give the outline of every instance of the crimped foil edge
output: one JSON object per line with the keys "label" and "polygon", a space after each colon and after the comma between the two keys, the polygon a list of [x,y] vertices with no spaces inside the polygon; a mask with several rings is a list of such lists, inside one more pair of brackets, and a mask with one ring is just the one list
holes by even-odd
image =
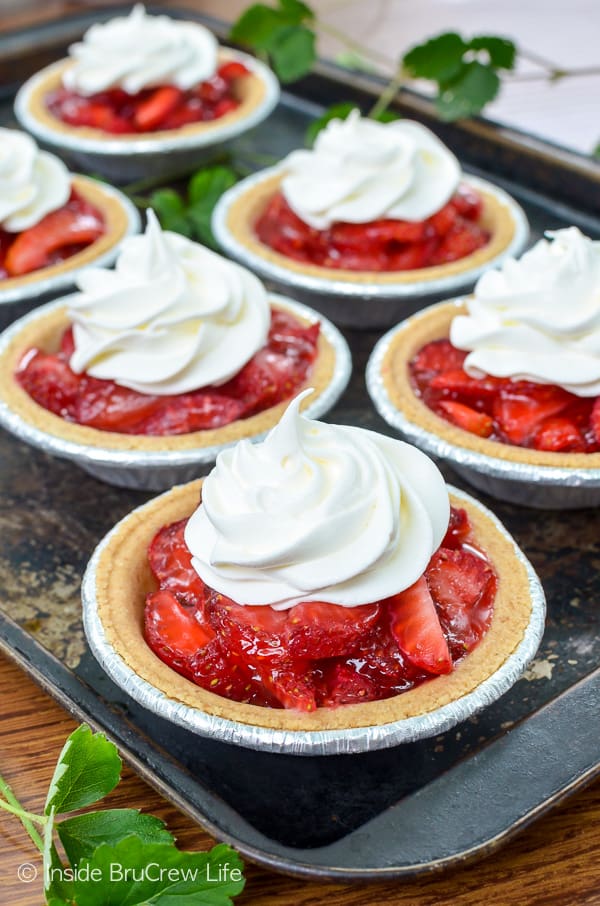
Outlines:
{"label": "crimped foil edge", "polygon": [[[495,515],[470,495],[449,485],[450,493],[478,508],[491,520],[499,532],[512,544],[515,555],[527,572],[532,608],[529,622],[521,642],[500,668],[467,695],[426,714],[377,726],[323,731],[284,731],[248,725],[211,715],[170,698],[133,672],[107,640],[97,609],[95,585],[97,565],[105,547],[120,527],[120,522],[100,542],[88,563],[82,584],[83,619],[85,632],[92,652],[109,677],[138,703],[153,713],[194,733],[224,742],[262,751],[307,756],[337,754],[352,754],[386,748],[440,734],[494,702],[518,680],[536,654],[544,631],[546,607],[543,588],[531,564]],[[144,504],[133,512],[143,513]]]}

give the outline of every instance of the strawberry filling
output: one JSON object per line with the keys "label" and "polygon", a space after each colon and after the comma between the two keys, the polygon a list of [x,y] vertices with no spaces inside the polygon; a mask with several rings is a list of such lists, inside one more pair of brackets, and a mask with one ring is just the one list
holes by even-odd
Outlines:
{"label": "strawberry filling", "polygon": [[439,211],[427,220],[416,222],[388,219],[382,219],[362,224],[339,222],[324,230],[314,229],[295,215],[280,191],[273,196],[255,224],[255,232],[260,240],[275,251],[295,260],[328,268],[375,271],[403,271],[443,264],[465,257],[489,242],[489,233],[478,224],[482,211],[482,201],[479,195],[466,186],[461,186],[451,200]]}
{"label": "strawberry filling", "polygon": [[117,87],[89,96],[82,96],[64,87],[60,87],[47,95],[46,106],[53,115],[68,125],[79,127],[89,127],[113,134],[133,134],[175,129],[194,123],[216,120],[237,109],[240,103],[237,90],[238,82],[250,73],[241,62],[229,61],[220,66],[214,76],[188,90],[184,90],[172,85],[159,86],[146,89],[132,95]]}
{"label": "strawberry filling", "polygon": [[475,435],[511,445],[552,452],[592,453],[600,451],[600,398],[581,398],[557,386],[485,375],[481,378],[470,377],[462,367],[467,353],[453,347],[448,339],[432,341],[420,349],[409,364],[412,383],[416,393],[430,409],[449,422]]}
{"label": "strawberry filling", "polygon": [[234,377],[224,384],[175,395],[156,396],[141,393],[109,381],[73,372],[68,364],[74,348],[71,327],[64,332],[58,353],[47,353],[35,348],[24,353],[15,376],[17,381],[39,405],[68,421],[110,432],[157,436],[174,435],[223,426],[260,412],[292,397],[307,378],[317,354],[319,324],[304,325],[287,312],[273,309],[267,343]]}
{"label": "strawberry filling", "polygon": [[453,508],[447,534],[423,575],[414,585],[389,599],[351,608],[323,602],[304,602],[282,612],[267,606],[246,606],[235,602],[205,585],[191,566],[191,556],[184,540],[185,519],[161,528],[151,543],[147,556],[159,589],[147,595],[144,620],[145,639],[154,653],[172,668],[201,687],[232,700],[270,707],[305,710],[384,699],[412,688],[435,676],[450,673],[458,662],[475,647],[490,625],[497,584],[496,574],[488,560],[476,549],[466,511]]}
{"label": "strawberry filling", "polygon": [[35,225],[19,233],[8,232],[0,227],[0,280],[12,277],[18,277],[61,262],[81,251],[102,236],[105,231],[105,223],[101,213],[73,189],[69,199],[63,207],[47,214]]}

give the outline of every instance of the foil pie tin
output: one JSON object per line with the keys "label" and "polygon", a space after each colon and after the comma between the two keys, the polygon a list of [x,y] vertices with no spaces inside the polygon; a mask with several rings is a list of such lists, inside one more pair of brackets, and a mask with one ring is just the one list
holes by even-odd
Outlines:
{"label": "foil pie tin", "polygon": [[41,70],[26,81],[17,94],[14,109],[18,122],[41,143],[87,170],[98,173],[120,184],[148,177],[153,177],[186,170],[200,164],[207,155],[214,156],[225,143],[256,126],[270,114],[278,103],[280,95],[279,82],[268,66],[242,51],[220,48],[227,60],[240,61],[264,84],[264,96],[260,103],[245,116],[200,132],[152,138],[99,138],[54,129],[39,120],[30,110],[31,95],[44,80],[65,63],[61,60]]}
{"label": "foil pie tin", "polygon": [[228,255],[258,274],[278,290],[285,292],[293,291],[295,296],[320,311],[335,322],[343,326],[366,329],[389,326],[414,313],[429,303],[453,293],[471,288],[482,273],[491,267],[497,267],[507,258],[516,256],[522,252],[529,238],[529,225],[524,210],[507,192],[485,180],[468,174],[464,183],[493,195],[510,213],[515,227],[513,238],[500,254],[470,270],[436,279],[407,283],[385,283],[339,280],[299,272],[263,257],[238,240],[228,228],[229,209],[239,198],[262,182],[283,171],[283,167],[278,165],[249,176],[224,193],[214,210],[212,221],[212,229],[219,244]]}
{"label": "foil pie tin", "polygon": [[[29,301],[39,304],[40,299],[47,297],[74,285],[77,277],[82,270],[89,267],[110,266],[115,260],[119,252],[123,240],[128,236],[139,233],[141,228],[140,214],[132,203],[123,193],[109,185],[94,182],[95,187],[100,186],[104,194],[118,202],[126,214],[127,222],[126,231],[122,239],[92,261],[87,261],[82,267],[64,271],[53,276],[43,277],[34,281],[10,288],[3,289],[0,280],[0,308],[11,303],[23,303]],[[86,177],[73,173],[81,180],[92,182]],[[14,316],[24,313],[15,307]]]}
{"label": "foil pie tin", "polygon": [[[512,543],[515,557],[524,565],[527,573],[532,606],[530,618],[521,642],[499,669],[468,694],[428,713],[378,726],[320,731],[284,731],[250,725],[214,716],[168,697],[160,690],[137,675],[127,664],[108,641],[98,612],[96,594],[96,570],[102,552],[114,533],[119,531],[123,520],[114,527],[97,546],[88,564],[82,584],[83,618],[86,635],[93,654],[111,679],[139,704],[158,716],[197,734],[224,742],[262,751],[306,756],[336,754],[352,754],[387,748],[440,734],[491,704],[502,695],[517,681],[533,658],[538,648],[544,631],[546,606],[543,588],[532,566],[498,519],[480,503],[465,493],[449,486],[451,493],[475,506],[490,518],[500,533]],[[145,504],[133,511],[143,517]]]}
{"label": "foil pie tin", "polygon": [[[201,447],[183,450],[118,450],[78,443],[44,431],[27,421],[0,398],[0,425],[21,440],[54,456],[70,460],[94,477],[109,484],[140,490],[162,490],[206,474],[219,452],[235,442],[208,447]],[[315,311],[286,297],[270,294],[270,301],[311,322],[320,321],[322,333],[334,349],[335,363],[332,379],[315,400],[310,402],[304,411],[310,418],[319,418],[332,408],[346,388],[352,369],[351,354],[345,339],[334,325]],[[37,309],[17,321],[0,335],[0,357],[5,353],[9,345],[25,326],[55,309],[69,304],[68,296]],[[259,441],[266,435],[266,431],[251,437]]]}
{"label": "foil pie tin", "polygon": [[386,333],[375,346],[367,364],[366,373],[367,389],[375,407],[384,420],[407,440],[434,457],[444,460],[462,477],[477,489],[503,501],[539,509],[576,509],[600,505],[600,468],[588,468],[554,467],[515,462],[458,446],[416,424],[394,405],[387,392],[382,376],[382,365],[390,344],[397,333],[410,327],[410,318]]}

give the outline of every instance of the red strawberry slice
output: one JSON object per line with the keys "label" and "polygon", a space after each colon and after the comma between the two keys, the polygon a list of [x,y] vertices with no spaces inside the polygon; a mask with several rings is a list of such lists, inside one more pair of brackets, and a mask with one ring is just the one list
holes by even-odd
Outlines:
{"label": "red strawberry slice", "polygon": [[324,681],[326,685],[326,691],[320,702],[320,706],[329,707],[335,707],[345,704],[351,704],[371,701],[377,698],[377,688],[374,682],[358,672],[355,665],[351,663],[335,663],[326,668],[324,675]]}
{"label": "red strawberry slice", "polygon": [[316,698],[316,688],[311,676],[309,666],[306,662],[296,661],[270,665],[262,663],[258,668],[260,679],[265,689],[286,709],[291,709],[309,713],[315,711],[317,707]]}
{"label": "red strawberry slice", "polygon": [[420,379],[425,380],[429,383],[436,375],[450,371],[461,370],[467,353],[452,346],[449,340],[443,339],[429,343],[420,350],[411,362],[411,368],[415,376]]}
{"label": "red strawberry slice", "polygon": [[131,432],[131,429],[152,413],[158,398],[151,395],[145,395],[111,382],[86,376],[82,378],[81,392],[78,399],[75,417],[78,423],[101,430]]}
{"label": "red strawberry slice", "polygon": [[283,611],[276,611],[268,605],[240,605],[223,595],[211,590],[209,598],[209,610],[212,624],[224,643],[227,650],[243,655],[245,660],[254,665],[259,665],[266,662],[270,663],[289,658],[284,639],[287,613]]}
{"label": "red strawberry slice", "polygon": [[595,401],[590,418],[590,426],[596,442],[600,444],[600,395]]}
{"label": "red strawberry slice", "polygon": [[206,587],[192,566],[190,553],[183,536],[188,519],[184,519],[177,522],[166,525],[155,535],[148,549],[149,566],[161,589],[171,591],[183,604],[201,606],[206,596]]}
{"label": "red strawberry slice", "polygon": [[459,215],[469,220],[476,221],[480,219],[483,207],[483,202],[481,196],[476,192],[466,185],[461,184],[452,199],[452,204]]}
{"label": "red strawberry slice", "polygon": [[489,562],[469,550],[449,550],[441,547],[432,558],[426,572],[427,583],[434,600],[439,609],[440,621],[453,646],[453,651],[459,654],[469,650],[474,646],[489,626],[497,582],[495,574]]}
{"label": "red strawberry slice", "polygon": [[384,246],[390,243],[406,243],[421,242],[426,236],[426,221],[413,223],[406,221],[390,219],[380,219],[367,224],[339,222],[334,224],[331,228],[329,237],[332,244],[342,249],[346,248],[364,250],[365,245],[375,243]]}
{"label": "red strawberry slice", "polygon": [[315,659],[343,656],[351,654],[361,640],[365,640],[379,618],[380,608],[378,604],[374,604],[354,607],[346,607],[324,602],[304,602],[289,609],[284,639],[288,650],[293,657]]}
{"label": "red strawberry slice", "polygon": [[545,420],[560,413],[569,403],[570,395],[560,387],[522,382],[501,390],[494,404],[494,417],[505,437],[513,444],[525,445],[532,439]]}
{"label": "red strawberry slice", "polygon": [[489,234],[476,225],[463,218],[459,218],[447,233],[432,258],[432,264],[441,264],[464,258],[486,244],[489,240]]}
{"label": "red strawberry slice", "polygon": [[182,667],[184,660],[194,655],[216,637],[215,633],[209,623],[204,621],[196,610],[182,606],[173,593],[163,590],[147,595],[144,617],[145,639],[156,654],[172,666],[176,662]]}
{"label": "red strawberry slice", "polygon": [[434,231],[437,236],[442,237],[446,235],[455,223],[457,214],[456,206],[450,201],[434,215],[428,219],[428,223]]}
{"label": "red strawberry slice", "polygon": [[175,86],[168,85],[157,88],[145,99],[137,105],[133,117],[134,125],[141,131],[148,131],[158,128],[165,119],[173,112],[183,99],[184,93]]}
{"label": "red strawberry slice", "polygon": [[433,600],[428,587],[426,579],[423,575],[417,582],[401,593],[389,599],[388,603],[391,620],[391,632],[400,650],[415,666],[434,674],[442,674],[452,672],[452,662],[447,642],[443,634]]}
{"label": "red strawberry slice", "polygon": [[43,353],[38,350],[31,350],[23,359],[15,375],[18,382],[29,395],[41,406],[57,415],[67,419],[72,419],[75,411],[79,387],[79,379],[71,370],[67,364],[57,357]]}
{"label": "red strawberry slice", "polygon": [[244,64],[238,61],[233,60],[221,64],[218,70],[218,75],[227,82],[232,82],[238,79],[249,75],[250,71]]}
{"label": "red strawberry slice", "polygon": [[72,209],[67,205],[48,214],[34,226],[20,233],[9,249],[5,259],[5,268],[10,276],[19,276],[39,269],[47,265],[52,254],[65,247],[76,245],[88,245],[100,237],[104,231],[104,224],[99,214],[83,213]]}
{"label": "red strawberry slice", "polygon": [[490,416],[482,412],[478,412],[470,407],[455,401],[440,401],[437,405],[448,420],[462,429],[481,437],[489,437],[493,430],[493,422]]}
{"label": "red strawberry slice", "polygon": [[224,98],[228,90],[228,83],[219,73],[196,86],[193,90],[193,94],[203,101],[215,104]]}
{"label": "red strawberry slice", "polygon": [[554,452],[585,452],[584,438],[575,423],[571,419],[559,416],[550,418],[545,420],[535,434],[533,441],[534,447],[539,450]]}
{"label": "red strawberry slice", "polygon": [[458,549],[466,542],[470,540],[471,528],[468,516],[465,510],[461,508],[451,507],[449,523],[446,534],[442,542],[441,547],[446,548]]}
{"label": "red strawberry slice", "polygon": [[503,384],[502,379],[487,375],[481,378],[473,378],[461,368],[447,371],[434,377],[429,385],[431,389],[447,392],[459,396],[468,403],[481,400],[487,402],[492,400],[499,389]]}

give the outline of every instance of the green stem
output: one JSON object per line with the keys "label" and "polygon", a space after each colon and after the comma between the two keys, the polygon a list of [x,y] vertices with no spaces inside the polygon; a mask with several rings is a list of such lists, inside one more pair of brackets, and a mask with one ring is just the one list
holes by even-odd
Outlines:
{"label": "green stem", "polygon": [[393,101],[407,78],[402,64],[400,64],[397,69],[395,74],[383,91],[369,112],[369,117],[375,119],[385,111]]}
{"label": "green stem", "polygon": [[[40,852],[43,852],[43,840],[33,824],[33,820],[40,823],[45,823],[45,819],[40,816],[32,815],[24,810],[11,788],[4,778],[0,774],[0,791],[5,797],[8,802],[0,801],[3,807],[17,815],[20,819],[26,831],[34,844]],[[11,805],[14,808],[6,808]]]}

